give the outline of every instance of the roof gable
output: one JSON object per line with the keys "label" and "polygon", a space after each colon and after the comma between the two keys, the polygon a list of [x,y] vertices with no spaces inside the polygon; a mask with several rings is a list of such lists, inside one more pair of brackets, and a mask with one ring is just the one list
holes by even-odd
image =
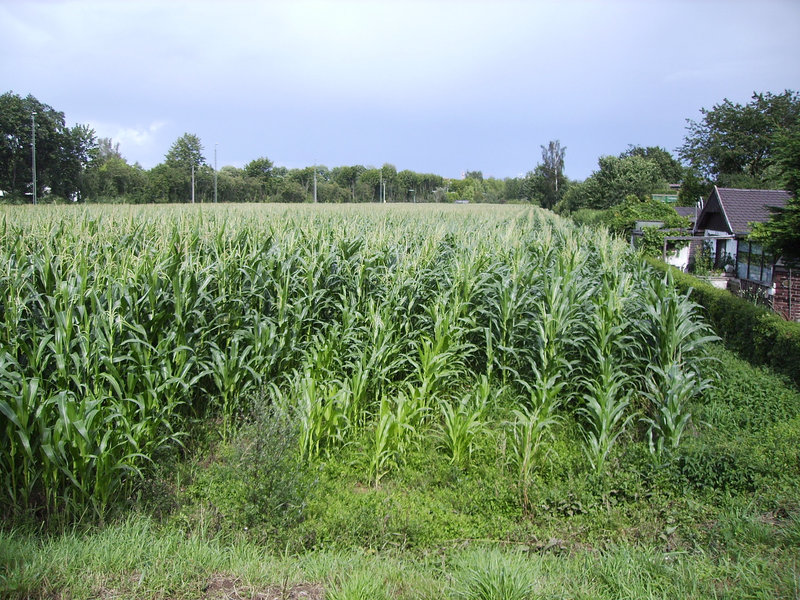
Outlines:
{"label": "roof gable", "polygon": [[712,192],[704,204],[697,218],[695,225],[694,231],[711,229],[713,230],[731,232],[731,228],[718,194],[718,190],[715,186]]}
{"label": "roof gable", "polygon": [[[746,235],[750,233],[751,229],[750,223],[768,221],[772,214],[769,207],[783,208],[791,196],[789,192],[780,190],[759,190],[749,189],[719,188],[715,186],[698,219],[697,229],[721,228],[719,226],[724,223],[729,234]],[[714,222],[715,226],[709,227]]]}

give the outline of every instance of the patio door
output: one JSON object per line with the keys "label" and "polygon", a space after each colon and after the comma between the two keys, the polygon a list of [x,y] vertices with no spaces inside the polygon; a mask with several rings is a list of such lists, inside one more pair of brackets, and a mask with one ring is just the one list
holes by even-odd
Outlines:
{"label": "patio door", "polygon": [[727,247],[728,239],[724,240],[716,240],[716,245],[714,263],[715,268],[721,268],[726,260],[727,256]]}

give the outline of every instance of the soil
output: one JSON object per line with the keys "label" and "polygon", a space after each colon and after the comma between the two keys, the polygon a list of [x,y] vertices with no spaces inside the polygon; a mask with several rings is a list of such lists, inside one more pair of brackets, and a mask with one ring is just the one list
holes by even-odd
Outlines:
{"label": "soil", "polygon": [[252,589],[243,585],[239,579],[221,576],[210,580],[201,597],[204,600],[242,600],[246,599],[253,600],[324,600],[324,589],[320,584],[306,583],[291,585],[286,587],[274,586],[263,589]]}

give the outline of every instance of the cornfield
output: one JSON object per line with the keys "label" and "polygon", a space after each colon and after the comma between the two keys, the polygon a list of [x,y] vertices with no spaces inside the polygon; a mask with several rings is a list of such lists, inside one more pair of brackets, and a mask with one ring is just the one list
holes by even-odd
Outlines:
{"label": "cornfield", "polygon": [[347,206],[287,207],[265,205],[226,207],[5,208],[0,215],[0,505],[51,512],[103,515],[110,506],[131,494],[154,458],[180,445],[189,422],[201,418],[213,423],[222,439],[232,435],[249,392],[259,391],[298,420],[302,456],[307,460],[325,459],[359,434],[371,439],[369,477],[376,485],[424,435],[437,436],[448,461],[467,469],[474,446],[500,393],[516,399],[516,467],[525,481],[547,442],[547,429],[572,414],[586,431],[586,452],[596,469],[603,470],[616,439],[636,415],[648,426],[653,453],[673,452],[689,419],[685,403],[709,384],[700,371],[704,342],[713,338],[694,304],[648,270],[625,243],[602,232],[578,228],[547,212],[522,207]]}

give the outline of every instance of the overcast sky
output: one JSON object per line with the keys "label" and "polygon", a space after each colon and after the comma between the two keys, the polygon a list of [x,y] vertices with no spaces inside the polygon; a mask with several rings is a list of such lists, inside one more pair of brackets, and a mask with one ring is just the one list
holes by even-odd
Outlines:
{"label": "overcast sky", "polygon": [[557,138],[566,149],[565,171],[573,179],[584,179],[596,168],[598,156],[623,152],[628,145],[661,146],[673,152],[682,142],[687,118],[700,119],[700,107],[710,108],[725,98],[746,103],[754,91],[800,90],[799,0],[722,1],[701,0],[533,1],[396,0],[348,1],[83,1],[59,2],[0,0],[0,90],[31,95],[65,114],[68,124],[89,123],[100,137],[112,137],[128,160],[149,168],[161,162],[170,145],[186,131],[200,136],[210,165],[217,145],[218,166],[240,166],[263,155],[286,167],[393,164],[402,169],[459,177],[467,169],[502,178],[526,173],[541,161],[541,146]]}

